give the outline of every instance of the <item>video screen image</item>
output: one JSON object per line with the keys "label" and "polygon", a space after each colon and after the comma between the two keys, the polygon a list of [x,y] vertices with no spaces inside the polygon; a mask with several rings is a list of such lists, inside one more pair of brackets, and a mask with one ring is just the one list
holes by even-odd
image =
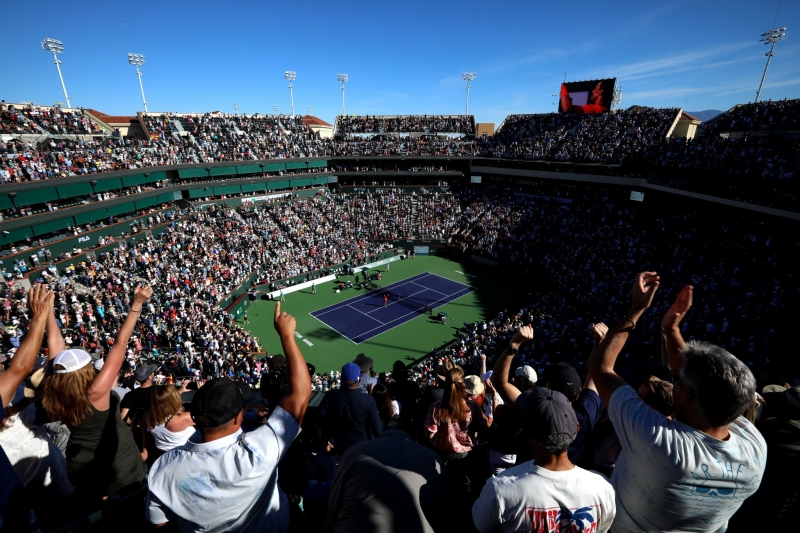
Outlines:
{"label": "video screen image", "polygon": [[616,79],[605,79],[601,80],[592,80],[576,82],[566,82],[561,85],[559,108],[559,113],[570,113],[593,114],[608,112],[610,108]]}

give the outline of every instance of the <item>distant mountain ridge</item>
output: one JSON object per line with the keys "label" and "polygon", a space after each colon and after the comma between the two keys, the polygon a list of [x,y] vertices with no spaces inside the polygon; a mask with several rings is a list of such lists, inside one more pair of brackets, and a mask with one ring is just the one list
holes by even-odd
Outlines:
{"label": "distant mountain ridge", "polygon": [[697,118],[702,121],[706,121],[710,120],[723,113],[725,111],[717,110],[706,110],[702,111],[685,111],[689,114]]}

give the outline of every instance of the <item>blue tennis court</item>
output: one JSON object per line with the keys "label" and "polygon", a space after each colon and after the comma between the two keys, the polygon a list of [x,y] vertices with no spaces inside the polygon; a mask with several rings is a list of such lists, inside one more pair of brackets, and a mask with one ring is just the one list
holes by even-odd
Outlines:
{"label": "blue tennis court", "polygon": [[[310,313],[314,317],[343,336],[358,344],[400,325],[428,311],[444,305],[473,291],[472,287],[429,272],[425,272],[389,285],[379,287],[361,295]],[[384,308],[384,294],[390,295],[387,304]]]}

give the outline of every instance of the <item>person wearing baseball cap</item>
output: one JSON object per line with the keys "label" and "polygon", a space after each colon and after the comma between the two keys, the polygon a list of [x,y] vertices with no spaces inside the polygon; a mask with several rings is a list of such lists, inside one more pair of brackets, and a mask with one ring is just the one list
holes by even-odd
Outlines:
{"label": "person wearing baseball cap", "polygon": [[[578,433],[569,448],[569,458],[574,464],[578,462],[593,432],[603,415],[603,405],[595,387],[591,373],[588,374],[582,388],[579,373],[567,363],[553,363],[545,369],[545,387],[563,394],[571,404],[577,416],[580,428]],[[513,404],[522,391],[508,380],[512,360],[522,345],[533,339],[533,326],[525,325],[518,330],[502,353],[495,367],[494,383],[506,403]],[[604,323],[590,324],[588,333],[593,342],[594,350],[598,348],[608,330]],[[530,377],[537,377],[532,368],[530,370]]]}
{"label": "person wearing baseball cap", "polygon": [[359,385],[362,378],[362,369],[357,363],[348,363],[343,366],[341,375],[342,385],[340,389],[331,391],[326,395],[318,411],[322,422],[322,436],[328,443],[328,450],[331,454],[335,465],[347,449],[352,445],[372,439],[380,435],[383,429],[383,423],[380,418],[375,399],[369,394],[361,394]]}
{"label": "person wearing baseball cap", "polygon": [[94,369],[91,356],[81,349],[67,349],[53,313],[48,316],[48,353],[52,374],[45,379],[42,403],[52,420],[59,420],[71,431],[66,450],[68,473],[82,504],[92,511],[104,500],[126,489],[139,486],[148,471],[130,430],[120,417],[120,398],[112,389],[117,383],[118,374],[124,360],[126,347],[144,304],[153,295],[152,287],[139,285],[134,292],[131,308],[100,371]]}
{"label": "person wearing baseball cap", "polygon": [[151,397],[154,390],[153,383],[153,376],[160,365],[152,364],[138,366],[134,372],[134,379],[141,385],[123,396],[121,403],[121,417],[126,423],[130,424],[133,418],[137,416],[141,418],[150,407]]}
{"label": "person wearing baseball cap", "polygon": [[550,531],[554,522],[558,531],[595,531],[601,533],[609,530],[616,514],[614,489],[604,477],[576,466],[570,461],[567,451],[578,432],[578,421],[574,410],[565,395],[544,387],[539,387],[518,396],[514,405],[520,414],[525,440],[532,449],[535,459],[505,470],[497,476],[490,478],[473,506],[472,515],[476,528],[482,533],[498,530],[509,531]]}
{"label": "person wearing baseball cap", "polygon": [[247,399],[251,392],[246,384],[223,377],[208,381],[196,392],[191,404],[191,416],[198,430],[183,446],[174,448],[155,461],[148,477],[149,490],[146,503],[146,515],[149,522],[160,528],[171,521],[177,522],[181,531],[286,531],[289,524],[289,507],[287,498],[279,488],[277,466],[300,431],[300,427],[311,395],[311,384],[305,360],[295,341],[295,318],[280,310],[281,304],[277,301],[274,316],[274,326],[279,335],[287,363],[287,373],[290,392],[280,402],[263,425],[252,431],[244,433],[241,428]]}

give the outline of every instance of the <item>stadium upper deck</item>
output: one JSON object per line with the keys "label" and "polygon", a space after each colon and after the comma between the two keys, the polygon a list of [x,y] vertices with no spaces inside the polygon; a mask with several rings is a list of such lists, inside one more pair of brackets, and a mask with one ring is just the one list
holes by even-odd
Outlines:
{"label": "stadium upper deck", "polygon": [[[797,99],[736,107],[710,122],[693,141],[673,137],[682,110],[633,107],[610,114],[583,115],[557,114],[508,116],[492,139],[475,139],[463,134],[474,127],[474,117],[449,116],[339,117],[336,125],[344,130],[360,132],[325,140],[313,133],[300,116],[154,113],[137,115],[146,139],[121,138],[112,134],[113,128],[86,111],[11,104],[0,105],[0,185],[54,178],[87,176],[106,172],[156,167],[246,161],[340,157],[354,158],[375,157],[475,157],[592,165],[591,173],[649,176],[653,184],[791,210],[798,209],[795,179],[800,153],[799,131],[800,109]],[[761,188],[755,178],[782,180],[778,188]]]}

